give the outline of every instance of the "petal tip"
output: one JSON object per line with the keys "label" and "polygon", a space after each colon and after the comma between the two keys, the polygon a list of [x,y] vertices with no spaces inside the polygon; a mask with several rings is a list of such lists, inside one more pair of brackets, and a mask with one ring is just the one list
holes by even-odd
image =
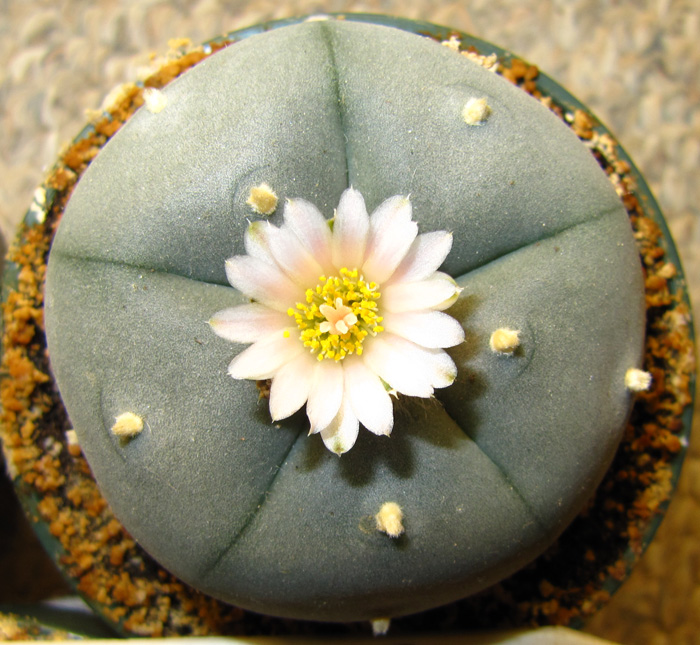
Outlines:
{"label": "petal tip", "polygon": [[373,429],[368,428],[370,431],[379,436],[384,436],[388,437],[391,435],[393,428],[393,415],[391,419],[387,424]]}
{"label": "petal tip", "polygon": [[236,366],[232,365],[230,365],[227,371],[230,377],[231,376],[233,379],[238,380],[246,380],[246,377],[242,375],[236,370]]}
{"label": "petal tip", "polygon": [[346,443],[343,439],[337,436],[333,436],[327,440],[324,439],[324,443],[329,451],[333,453],[339,457],[346,453],[354,446],[355,440],[350,443]]}

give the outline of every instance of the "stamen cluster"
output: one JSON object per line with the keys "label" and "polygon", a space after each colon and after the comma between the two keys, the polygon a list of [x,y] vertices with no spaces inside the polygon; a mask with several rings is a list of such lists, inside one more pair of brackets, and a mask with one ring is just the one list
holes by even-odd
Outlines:
{"label": "stamen cluster", "polygon": [[316,287],[307,289],[305,293],[306,303],[298,302],[295,308],[289,308],[287,313],[294,319],[300,331],[300,339],[305,347],[309,348],[319,361],[327,358],[339,361],[352,354],[361,355],[363,350],[362,343],[368,335],[375,336],[384,329],[380,324],[383,319],[378,313],[377,301],[381,295],[375,282],[366,282],[357,270],[344,267],[339,270],[339,276],[320,276]]}

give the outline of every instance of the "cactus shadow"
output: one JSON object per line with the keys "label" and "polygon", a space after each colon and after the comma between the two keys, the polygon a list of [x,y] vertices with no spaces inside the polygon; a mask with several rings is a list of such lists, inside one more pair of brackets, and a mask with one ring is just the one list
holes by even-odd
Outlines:
{"label": "cactus shadow", "polygon": [[368,485],[378,477],[382,471],[388,470],[395,476],[402,479],[411,478],[417,465],[413,449],[405,435],[398,431],[390,436],[376,436],[362,429],[361,434],[354,449],[344,455],[341,459],[339,465],[339,473],[348,484],[354,487],[360,487]]}
{"label": "cactus shadow", "polygon": [[457,366],[457,378],[451,386],[443,390],[436,390],[436,397],[446,414],[465,436],[474,439],[481,424],[481,420],[472,403],[484,395],[488,387],[487,380],[483,373],[474,367],[475,360],[488,344],[488,339],[471,325],[469,321],[481,304],[482,298],[475,295],[462,295],[448,312],[460,321],[465,333],[465,340],[459,345],[447,350]]}
{"label": "cactus shadow", "polygon": [[390,437],[374,435],[361,426],[356,444],[351,450],[339,457],[330,453],[319,437],[314,437],[306,443],[303,461],[303,470],[310,471],[323,467],[328,460],[336,462],[338,475],[353,487],[360,487],[368,485],[382,472],[388,470],[399,478],[410,478],[415,469],[415,460],[412,447],[406,437],[398,428]]}

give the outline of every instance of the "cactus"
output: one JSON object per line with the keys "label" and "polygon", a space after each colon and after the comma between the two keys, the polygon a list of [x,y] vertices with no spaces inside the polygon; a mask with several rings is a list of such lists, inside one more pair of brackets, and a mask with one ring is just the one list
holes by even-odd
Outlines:
{"label": "cactus", "polygon": [[[69,415],[103,493],[126,528],[161,564],[191,584],[232,604],[274,615],[338,621],[392,617],[423,610],[472,594],[525,565],[551,543],[588,500],[611,460],[633,400],[624,376],[641,362],[645,306],[640,265],[624,207],[590,153],[554,114],[500,77],[431,40],[382,26],[319,20],[278,29],[231,46],[196,66],[138,112],[102,150],[78,184],[58,229],[49,260],[46,290],[46,329],[52,367]],[[401,396],[393,403],[394,428],[390,438],[361,432],[354,447],[340,458],[326,450],[302,411],[272,423],[268,405],[252,382],[229,377],[226,366],[243,349],[214,334],[206,323],[218,312],[249,301],[226,280],[225,260],[242,254],[250,219],[282,224],[285,199],[303,198],[329,218],[349,185],[360,191],[370,212],[392,195],[409,195],[419,232],[452,231],[452,250],[441,267],[462,289],[449,311],[465,331],[465,341],[447,350],[458,370],[454,383],[427,400]],[[496,330],[517,331],[517,343],[506,351],[492,351],[489,341]]]}

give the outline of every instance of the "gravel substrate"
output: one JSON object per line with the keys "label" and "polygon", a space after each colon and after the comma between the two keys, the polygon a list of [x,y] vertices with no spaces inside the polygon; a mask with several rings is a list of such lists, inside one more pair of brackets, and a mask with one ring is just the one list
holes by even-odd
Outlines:
{"label": "gravel substrate", "polygon": [[[6,237],[11,236],[46,168],[54,161],[62,144],[72,138],[85,122],[84,109],[98,107],[111,87],[137,77],[139,67],[149,63],[148,52],[163,53],[170,38],[184,36],[197,43],[211,36],[263,20],[322,11],[366,11],[401,15],[449,25],[510,49],[541,68],[589,106],[617,136],[641,170],[658,199],[681,253],[697,320],[700,314],[700,184],[696,179],[700,161],[700,5],[693,0],[623,1],[539,1],[481,0],[435,3],[425,0],[351,2],[295,0],[279,3],[272,0],[219,2],[215,0],[119,2],[115,0],[49,2],[7,0],[0,5],[0,227]],[[691,446],[674,502],[650,549],[612,602],[587,627],[591,633],[623,644],[696,644],[700,628],[700,447],[695,441]],[[13,598],[5,580],[17,580],[17,592],[34,601],[19,563],[23,555],[34,561],[34,552],[21,551],[0,560],[1,600]],[[57,586],[38,576],[38,589],[54,592]]]}

